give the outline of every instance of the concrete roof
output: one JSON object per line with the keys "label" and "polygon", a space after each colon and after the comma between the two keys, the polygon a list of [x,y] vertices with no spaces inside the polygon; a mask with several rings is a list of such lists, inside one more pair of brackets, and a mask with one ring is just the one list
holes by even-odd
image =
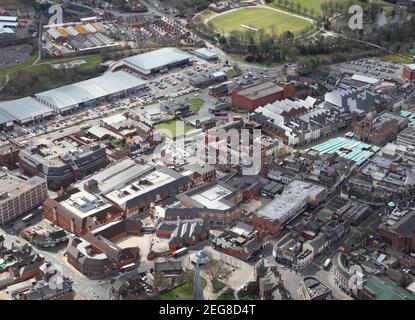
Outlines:
{"label": "concrete roof", "polygon": [[282,223],[288,220],[294,216],[299,208],[309,201],[309,197],[316,196],[325,190],[325,188],[313,184],[298,180],[295,180],[286,186],[282,194],[258,211],[257,215],[270,220],[278,220]]}
{"label": "concrete roof", "polygon": [[143,73],[150,73],[152,69],[158,69],[168,65],[184,61],[192,57],[191,55],[176,48],[163,48],[161,49],[141,54],[124,59],[124,62],[131,67]]}

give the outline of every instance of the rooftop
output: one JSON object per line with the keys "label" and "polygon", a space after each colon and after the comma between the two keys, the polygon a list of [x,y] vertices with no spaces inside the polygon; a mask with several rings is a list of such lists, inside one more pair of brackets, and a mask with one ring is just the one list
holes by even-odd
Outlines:
{"label": "rooftop", "polygon": [[81,191],[72,195],[66,200],[59,203],[64,207],[72,212],[80,218],[83,218],[87,216],[91,216],[98,212],[111,207],[112,205],[99,196],[88,192],[82,189]]}
{"label": "rooftop", "polygon": [[0,202],[5,200],[16,196],[29,190],[35,186],[46,181],[41,178],[36,176],[26,180],[16,176],[0,171]]}
{"label": "rooftop", "polygon": [[223,186],[216,184],[211,188],[203,191],[197,194],[194,194],[189,197],[198,202],[206,208],[212,209],[225,210],[230,208],[229,205],[221,201],[232,193],[232,190],[227,189]]}
{"label": "rooftop", "polygon": [[94,100],[103,97],[134,88],[145,85],[144,81],[123,71],[119,71],[111,74],[104,75],[84,81],[39,93],[35,95],[37,98],[59,109],[63,109]]}
{"label": "rooftop", "polygon": [[237,92],[238,95],[243,96],[246,98],[251,99],[257,99],[273,94],[280,92],[284,89],[282,88],[271,81],[264,81],[266,82],[259,83],[242,89]]}
{"label": "rooftop", "polygon": [[158,69],[176,63],[189,59],[193,56],[176,48],[163,48],[161,49],[141,54],[124,59],[124,63],[138,70],[143,73],[148,74],[154,69]]}
{"label": "rooftop", "polygon": [[202,48],[195,50],[195,54],[196,53],[204,57],[211,59],[217,57],[217,55],[216,53],[205,48]]}
{"label": "rooftop", "polygon": [[310,198],[316,197],[320,194],[325,191],[325,188],[313,184],[298,180],[295,180],[286,186],[282,194],[278,196],[272,201],[257,212],[257,215],[270,220],[278,220],[282,223],[288,220],[297,213],[298,208],[301,208],[305,204],[309,202]]}
{"label": "rooftop", "polygon": [[52,110],[31,97],[27,97],[21,99],[10,101],[0,103],[0,111],[4,112],[8,116],[13,120],[22,121],[28,119],[32,119],[40,116],[44,116],[50,114],[52,114]]}

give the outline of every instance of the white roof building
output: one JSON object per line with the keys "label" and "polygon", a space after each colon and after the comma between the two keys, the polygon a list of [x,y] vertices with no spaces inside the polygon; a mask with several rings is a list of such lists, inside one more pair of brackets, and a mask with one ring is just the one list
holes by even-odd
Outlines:
{"label": "white roof building", "polygon": [[116,72],[73,84],[36,94],[35,97],[39,101],[55,110],[55,112],[60,113],[77,107],[82,104],[92,102],[95,100],[106,97],[125,92],[129,90],[140,88],[145,86],[145,82],[142,80],[134,76],[122,71]]}
{"label": "white roof building", "polygon": [[172,66],[182,64],[187,62],[193,56],[176,48],[163,48],[161,49],[141,54],[124,59],[124,64],[129,67],[143,74],[150,74]]}

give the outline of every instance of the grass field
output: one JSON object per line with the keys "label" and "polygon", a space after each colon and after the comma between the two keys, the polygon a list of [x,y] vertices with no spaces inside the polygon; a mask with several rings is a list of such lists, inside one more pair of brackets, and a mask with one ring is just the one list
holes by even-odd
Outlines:
{"label": "grass field", "polygon": [[[327,4],[328,0],[289,0],[294,4],[294,8],[296,11],[296,6],[299,2],[301,4],[302,8],[307,7],[309,11],[310,10],[313,9],[316,13],[321,11],[321,4],[325,2],[326,2]],[[285,9],[284,2],[285,1],[281,1],[281,5],[278,0],[275,0],[270,6],[277,8],[280,8]],[[333,1],[344,5],[348,5],[351,0],[335,0]],[[360,4],[363,3],[359,0],[352,0],[353,1],[354,4]]]}
{"label": "grass field", "polygon": [[230,288],[229,288],[226,290],[220,295],[219,294],[218,300],[235,300],[234,292],[235,291]]}
{"label": "grass field", "polygon": [[168,136],[173,137],[173,138],[177,136],[177,130],[186,133],[192,129],[191,127],[179,122],[175,121],[171,121],[159,124],[158,124],[154,127],[159,130],[164,130],[164,131]]}
{"label": "grass field", "polygon": [[275,27],[275,31],[279,34],[289,31],[296,35],[300,34],[306,31],[311,27],[311,23],[306,20],[265,8],[244,8],[239,10],[223,14],[216,17],[209,21],[210,26],[220,33],[225,34],[234,31],[246,31],[250,29],[255,30],[263,30],[268,33],[271,33],[273,25]]}
{"label": "grass field", "polygon": [[[195,271],[189,271],[188,274],[188,281],[184,284],[174,289],[168,291],[161,295],[160,296],[160,300],[192,300],[193,294],[194,272]],[[206,288],[207,284],[207,280],[202,277],[201,276],[202,289]]]}
{"label": "grass field", "polygon": [[401,57],[403,56],[393,55],[387,55],[380,58],[384,61],[389,61],[395,63],[409,64],[411,63],[411,59],[409,57],[407,58]]}
{"label": "grass field", "polygon": [[201,107],[202,107],[205,102],[203,99],[198,98],[194,98],[189,101],[189,108],[191,112],[198,112]]}

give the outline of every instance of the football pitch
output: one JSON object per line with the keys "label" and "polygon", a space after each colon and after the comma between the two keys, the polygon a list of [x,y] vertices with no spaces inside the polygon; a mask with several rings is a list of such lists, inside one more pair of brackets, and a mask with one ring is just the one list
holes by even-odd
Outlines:
{"label": "football pitch", "polygon": [[244,31],[251,30],[255,32],[263,29],[267,33],[271,33],[274,27],[274,29],[277,34],[281,34],[287,31],[291,31],[294,35],[298,35],[306,31],[311,28],[311,24],[308,20],[293,16],[292,15],[279,12],[266,8],[244,8],[237,10],[222,14],[209,21],[210,26],[218,32],[222,34],[226,34],[235,31]]}

